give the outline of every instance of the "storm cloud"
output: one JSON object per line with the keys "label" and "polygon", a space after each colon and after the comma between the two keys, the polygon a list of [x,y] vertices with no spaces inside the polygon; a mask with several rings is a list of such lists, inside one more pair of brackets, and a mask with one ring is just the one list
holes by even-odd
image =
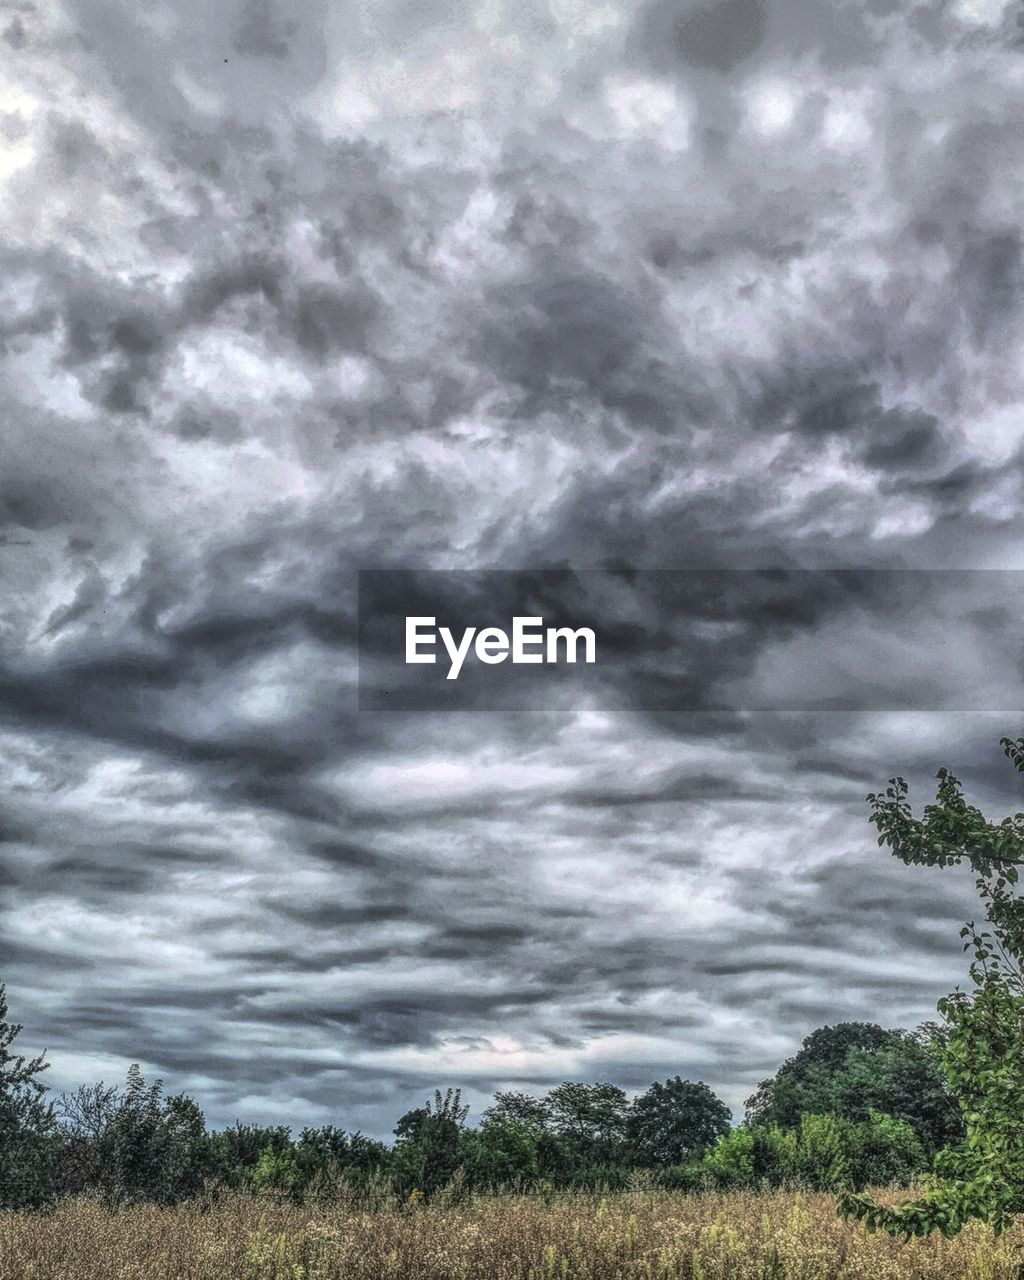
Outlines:
{"label": "storm cloud", "polygon": [[[863,796],[900,770],[923,796],[938,765],[950,765],[982,805],[1020,807],[997,738],[1020,732],[1024,297],[1020,220],[1024,189],[1019,6],[999,0],[675,0],[442,4],[177,0],[153,10],[114,0],[67,0],[0,13],[6,71],[0,97],[0,365],[5,401],[0,447],[0,975],[31,1045],[49,1048],[54,1086],[121,1077],[131,1061],[196,1095],[212,1120],[331,1121],[381,1135],[434,1085],[461,1085],[477,1109],[497,1086],[541,1089],[570,1076],[640,1087],[671,1074],[705,1079],[735,1107],[816,1025],[851,1017],[913,1027],[961,976],[958,922],[973,911],[969,878],[905,869],[874,846]],[[360,712],[357,586],[361,569],[603,571],[591,607],[616,664],[587,685],[562,684],[516,707]],[[637,591],[632,572],[694,570],[796,573],[701,632],[699,688],[678,699],[693,617]],[[837,599],[835,573],[972,570],[936,592],[911,585],[888,612]],[[883,672],[893,700],[858,698],[860,683]]]}

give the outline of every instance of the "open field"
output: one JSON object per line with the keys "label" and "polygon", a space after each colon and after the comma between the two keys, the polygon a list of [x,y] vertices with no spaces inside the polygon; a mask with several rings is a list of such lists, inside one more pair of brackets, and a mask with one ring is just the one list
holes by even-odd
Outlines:
{"label": "open field", "polygon": [[0,1280],[375,1280],[386,1277],[415,1280],[675,1280],[1020,1280],[1024,1275],[1024,1242],[1015,1229],[999,1240],[977,1226],[949,1242],[938,1237],[904,1242],[866,1234],[862,1228],[838,1221],[831,1196],[739,1193],[691,1197],[670,1193],[624,1193],[608,1197],[564,1196],[545,1202],[525,1197],[480,1198],[458,1206],[418,1206],[369,1211],[338,1205],[301,1208],[240,1197],[168,1210],[145,1205],[113,1215],[88,1199],[67,1202],[50,1215],[0,1214]]}

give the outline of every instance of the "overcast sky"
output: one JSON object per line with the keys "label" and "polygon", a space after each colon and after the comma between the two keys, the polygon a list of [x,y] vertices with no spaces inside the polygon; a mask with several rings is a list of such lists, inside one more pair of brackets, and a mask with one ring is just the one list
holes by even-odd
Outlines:
{"label": "overcast sky", "polygon": [[[963,973],[957,926],[975,911],[969,878],[904,867],[875,846],[864,795],[899,770],[922,800],[937,766],[950,765],[997,817],[1020,804],[997,737],[1022,731],[1020,610],[1003,607],[999,576],[954,578],[945,597],[908,591],[898,613],[839,609],[822,573],[784,613],[758,606],[705,674],[716,712],[660,708],[645,674],[565,686],[514,711],[356,712],[355,590],[358,569],[1023,568],[1024,56],[1019,5],[995,0],[609,0],[168,0],[8,0],[0,6],[0,346],[3,386],[0,480],[0,974],[30,1047],[49,1048],[52,1086],[122,1078],[130,1062],[197,1096],[211,1121],[334,1122],[380,1135],[434,1086],[461,1085],[476,1114],[496,1087],[542,1090],[566,1078],[614,1081],[631,1090],[673,1074],[708,1081],[734,1108],[819,1024],[855,1018],[913,1027]],[[839,652],[853,675],[888,673],[891,701],[814,715],[779,704]],[[650,623],[623,575],[606,577],[600,615],[641,636]]]}

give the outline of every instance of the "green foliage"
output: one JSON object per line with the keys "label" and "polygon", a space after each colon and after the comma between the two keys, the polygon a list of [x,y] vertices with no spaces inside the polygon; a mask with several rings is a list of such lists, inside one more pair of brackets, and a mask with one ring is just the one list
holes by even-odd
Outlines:
{"label": "green foliage", "polygon": [[735,1129],[705,1155],[699,1168],[708,1184],[720,1189],[761,1189],[784,1186],[800,1186],[815,1190],[852,1190],[871,1185],[903,1185],[927,1166],[924,1150],[908,1122],[873,1112],[858,1122],[830,1114],[804,1114],[796,1127],[787,1129],[768,1121]]}
{"label": "green foliage", "polygon": [[303,1129],[297,1141],[287,1126],[244,1125],[237,1122],[232,1128],[211,1133],[206,1136],[205,1165],[210,1181],[216,1185],[282,1196],[299,1202],[335,1193],[343,1186],[365,1191],[386,1171],[391,1153],[385,1144],[368,1138],[360,1133],[348,1133],[332,1125]]}
{"label": "green foliage", "polygon": [[302,1189],[303,1180],[295,1151],[291,1148],[282,1151],[267,1147],[260,1156],[250,1174],[250,1185],[257,1194],[275,1193],[297,1198]]}
{"label": "green foliage", "polygon": [[616,1162],[623,1153],[629,1109],[627,1094],[617,1086],[605,1083],[567,1082],[548,1092],[545,1099],[551,1129],[563,1142],[568,1157],[576,1168],[597,1164]]}
{"label": "green foliage", "polygon": [[54,1192],[56,1175],[55,1158],[57,1139],[53,1110],[42,1100],[46,1088],[37,1077],[49,1066],[42,1055],[30,1060],[14,1052],[12,1047],[23,1027],[8,1020],[8,1006],[5,987],[0,983],[0,1208],[9,1209],[36,1207],[49,1201]]}
{"label": "green foliage", "polygon": [[542,1128],[546,1127],[551,1119],[551,1108],[547,1099],[538,1097],[519,1091],[498,1091],[495,1095],[495,1101],[484,1113],[485,1118],[500,1118],[531,1123]]}
{"label": "green foliage", "polygon": [[[890,1086],[897,1077],[903,1081],[906,1114],[919,1118],[927,1074],[906,1069],[930,1037],[916,1038],[860,1023],[822,1029],[808,1037],[800,1053],[758,1091],[759,1105],[745,1127],[729,1132],[729,1111],[707,1086],[672,1076],[631,1100],[611,1083],[563,1082],[543,1097],[500,1091],[477,1129],[470,1129],[459,1091],[452,1088],[399,1118],[393,1147],[331,1125],[304,1129],[296,1140],[287,1126],[244,1125],[209,1133],[197,1104],[184,1095],[165,1097],[161,1081],[149,1085],[134,1065],[123,1089],[97,1084],[64,1096],[53,1110],[42,1102],[41,1058],[28,1063],[9,1049],[21,1028],[9,1024],[0,992],[0,1205],[44,1205],[58,1192],[98,1191],[112,1208],[147,1202],[171,1205],[221,1187],[300,1204],[340,1194],[377,1207],[399,1196],[410,1206],[426,1197],[452,1205],[469,1191],[514,1188],[521,1190],[675,1188],[684,1190],[757,1188],[789,1184],[859,1192],[865,1185],[908,1182],[925,1162],[912,1121],[871,1107],[884,1078],[890,1100],[902,1096]],[[951,1055],[958,1041],[940,1038]]]}
{"label": "green foliage", "polygon": [[927,1168],[929,1156],[913,1128],[906,1120],[871,1111],[866,1121],[859,1123],[855,1132],[856,1143],[851,1164],[852,1185],[856,1187],[875,1186],[905,1186]]}
{"label": "green foliage", "polygon": [[[744,1189],[763,1189],[800,1181],[801,1161],[798,1157],[798,1130],[785,1130],[775,1122],[765,1122],[754,1126],[744,1126],[733,1130],[705,1155],[700,1166],[707,1184],[721,1190]],[[807,1131],[813,1136],[813,1129]]]}
{"label": "green foliage", "polygon": [[626,1122],[626,1134],[632,1158],[639,1164],[660,1167],[681,1164],[710,1146],[730,1131],[732,1113],[704,1082],[684,1081],[677,1075],[661,1084],[656,1082],[631,1103]]}
{"label": "green foliage", "polygon": [[302,1194],[307,1195],[319,1190],[327,1190],[342,1183],[363,1188],[387,1165],[390,1153],[386,1145],[357,1132],[349,1134],[330,1124],[317,1129],[304,1128],[294,1149]]}
{"label": "green foliage", "polygon": [[699,1169],[706,1174],[710,1184],[722,1189],[753,1187],[758,1181],[755,1173],[754,1146],[757,1136],[768,1132],[781,1133],[777,1126],[766,1126],[757,1133],[751,1128],[742,1127],[733,1130],[705,1155]]}
{"label": "green foliage", "polygon": [[120,1094],[97,1144],[95,1184],[112,1204],[148,1201],[172,1205],[193,1195],[201,1188],[206,1165],[206,1135],[203,1114],[191,1099],[182,1095],[164,1098],[162,1081],[147,1085],[137,1064],[130,1067],[124,1091]]}
{"label": "green foliage", "polygon": [[438,1190],[450,1181],[461,1163],[468,1106],[461,1104],[461,1090],[449,1088],[443,1096],[439,1090],[435,1091],[434,1100],[400,1118],[395,1130],[397,1140],[392,1157],[391,1170],[398,1189],[406,1191],[416,1190],[428,1194]]}
{"label": "green foliage", "polygon": [[[982,1219],[1001,1232],[1013,1214],[1024,1210],[1024,1132],[1020,1110],[1024,1087],[1024,900],[1015,889],[1024,859],[1024,812],[993,823],[965,801],[959,780],[945,769],[939,771],[936,803],[926,806],[922,819],[914,818],[903,778],[892,778],[884,795],[868,796],[879,841],[906,864],[945,867],[966,861],[976,873],[976,886],[985,908],[988,929],[978,929],[972,921],[960,932],[972,957],[969,970],[972,991],[956,991],[938,1004],[945,1025],[938,1052],[940,1063],[963,1112],[966,1140],[938,1154],[925,1193],[895,1207],[881,1206],[868,1195],[844,1195],[840,1210],[894,1234],[923,1235],[935,1229],[952,1236],[970,1219]],[[1024,772],[1024,739],[1002,739],[1003,750],[1019,772]]]}
{"label": "green foliage", "polygon": [[800,1182],[815,1190],[828,1190],[851,1186],[853,1179],[853,1153],[856,1143],[851,1123],[833,1115],[803,1115],[796,1137],[795,1165],[794,1172]]}
{"label": "green foliage", "polygon": [[292,1144],[290,1127],[284,1126],[263,1126],[236,1122],[234,1126],[207,1135],[206,1156],[211,1178],[221,1185],[233,1188],[240,1188],[250,1185],[253,1171],[265,1151],[280,1154],[290,1149]]}
{"label": "green foliage", "polygon": [[871,1023],[851,1022],[818,1029],[806,1038],[797,1054],[787,1060],[772,1079],[763,1081],[746,1105],[749,1123],[775,1122],[785,1128],[796,1127],[804,1114],[829,1115],[864,1121],[872,1111],[904,1119],[930,1154],[963,1136],[962,1116],[938,1063],[932,1028],[916,1031],[888,1030]]}
{"label": "green foliage", "polygon": [[124,1091],[98,1083],[61,1098],[58,1109],[61,1128],[60,1181],[62,1191],[94,1190],[99,1192],[114,1205],[146,1201],[173,1205],[198,1193],[211,1170],[210,1143],[202,1113],[193,1100],[183,1095],[165,1097],[160,1080],[147,1086],[137,1064],[129,1069]]}
{"label": "green foliage", "polygon": [[487,1188],[532,1186],[557,1166],[558,1148],[543,1125],[535,1120],[515,1118],[505,1113],[492,1111],[483,1118],[471,1144],[468,1171],[474,1184]]}

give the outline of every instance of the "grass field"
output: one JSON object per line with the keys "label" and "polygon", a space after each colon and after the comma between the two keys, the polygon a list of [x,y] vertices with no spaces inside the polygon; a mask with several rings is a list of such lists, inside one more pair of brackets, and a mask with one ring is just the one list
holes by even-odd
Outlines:
{"label": "grass field", "polygon": [[606,1197],[558,1197],[548,1203],[525,1197],[482,1198],[457,1206],[415,1206],[369,1211],[339,1205],[304,1208],[240,1198],[174,1209],[143,1206],[112,1214],[88,1199],[67,1202],[49,1215],[0,1214],[0,1280],[375,1280],[386,1277],[415,1280],[651,1280],[680,1277],[692,1280],[1017,1280],[1024,1278],[1024,1241],[1015,1229],[997,1241],[984,1229],[971,1229],[950,1242],[937,1237],[906,1242],[866,1234],[862,1228],[838,1220],[830,1196],[744,1193],[690,1197],[669,1193],[625,1193]]}

